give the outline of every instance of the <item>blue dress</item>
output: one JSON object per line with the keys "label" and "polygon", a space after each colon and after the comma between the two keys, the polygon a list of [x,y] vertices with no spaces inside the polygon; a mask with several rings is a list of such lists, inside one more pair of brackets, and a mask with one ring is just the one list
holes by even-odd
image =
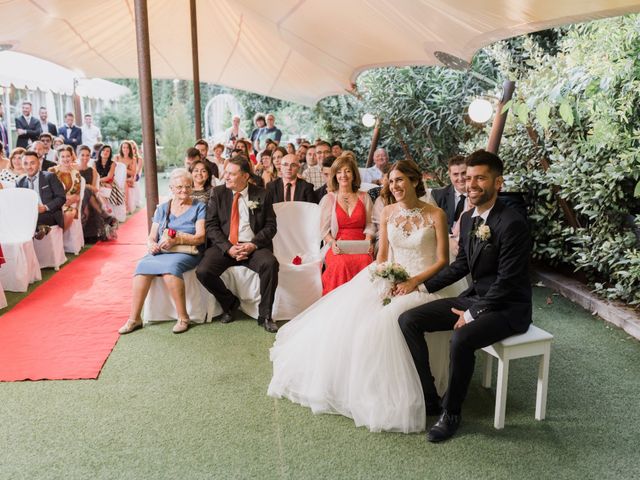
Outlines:
{"label": "blue dress", "polygon": [[[160,253],[155,255],[148,254],[140,260],[135,271],[134,275],[159,275],[170,274],[177,277],[182,278],[184,273],[195,268],[200,261],[202,255],[192,255],[181,253]],[[195,224],[197,220],[204,220],[206,215],[206,208],[205,204],[194,200],[192,206],[179,216],[171,214],[169,218],[168,227],[180,232],[191,234],[195,234]],[[153,223],[157,223],[159,226],[158,236],[160,237],[165,227],[165,222],[168,206],[168,202],[158,206],[153,217]]]}

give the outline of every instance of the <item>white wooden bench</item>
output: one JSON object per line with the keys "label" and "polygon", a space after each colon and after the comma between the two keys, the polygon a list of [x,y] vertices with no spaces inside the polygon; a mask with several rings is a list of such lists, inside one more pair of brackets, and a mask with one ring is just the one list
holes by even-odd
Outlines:
{"label": "white wooden bench", "polygon": [[492,380],[492,369],[493,357],[498,358],[498,363],[494,425],[495,429],[503,429],[506,407],[509,367],[509,361],[515,359],[536,356],[540,356],[538,372],[535,417],[536,421],[545,419],[547,396],[550,352],[553,335],[535,326],[531,325],[526,333],[510,337],[482,349],[486,354],[486,359],[482,385],[486,388],[490,388]]}

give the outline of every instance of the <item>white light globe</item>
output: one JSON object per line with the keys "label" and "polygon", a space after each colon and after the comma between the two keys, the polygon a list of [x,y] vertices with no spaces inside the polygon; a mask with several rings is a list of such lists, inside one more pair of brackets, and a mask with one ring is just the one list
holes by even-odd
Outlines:
{"label": "white light globe", "polygon": [[468,113],[471,120],[477,123],[486,123],[491,117],[493,113],[493,108],[491,104],[488,100],[480,98],[475,98],[471,103],[468,109]]}
{"label": "white light globe", "polygon": [[362,117],[362,122],[365,127],[372,127],[374,126],[376,121],[376,117],[372,114],[368,113],[365,113]]}

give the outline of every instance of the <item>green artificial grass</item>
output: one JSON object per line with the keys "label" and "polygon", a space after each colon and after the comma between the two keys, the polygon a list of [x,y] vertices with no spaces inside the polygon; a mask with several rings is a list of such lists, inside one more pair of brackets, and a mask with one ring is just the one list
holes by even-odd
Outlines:
{"label": "green artificial grass", "polygon": [[267,356],[274,337],[246,318],[227,325],[216,323],[196,326],[180,336],[171,334],[171,323],[153,325],[120,339],[98,380],[0,383],[2,422],[0,438],[0,479],[299,479],[404,478],[417,479],[566,479],[640,478],[638,447],[640,428],[640,343],[556,295],[548,306],[549,289],[535,288],[535,323],[555,335],[551,358],[547,420],[534,421],[537,359],[512,361],[505,429],[497,432],[493,427],[494,391],[480,387],[480,361],[465,404],[461,429],[451,441],[438,445],[428,444],[423,434],[370,433],[365,428],[356,428],[350,419],[333,415],[313,415],[309,410],[285,400],[275,400],[265,395],[272,369]]}

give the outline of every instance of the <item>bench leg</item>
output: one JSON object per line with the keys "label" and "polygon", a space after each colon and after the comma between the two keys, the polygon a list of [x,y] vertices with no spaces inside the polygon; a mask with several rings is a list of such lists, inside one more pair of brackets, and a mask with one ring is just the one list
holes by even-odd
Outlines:
{"label": "bench leg", "polygon": [[506,406],[508,384],[509,366],[509,359],[499,359],[497,376],[496,397],[494,420],[494,427],[497,429],[502,429],[504,425]]}
{"label": "bench leg", "polygon": [[485,388],[491,388],[492,378],[492,374],[493,356],[483,351],[485,357],[485,361],[484,372],[482,382],[482,386]]}
{"label": "bench leg", "polygon": [[544,420],[546,413],[546,408],[548,384],[548,380],[550,356],[550,345],[547,345],[545,351],[541,356],[539,363],[537,386],[535,420]]}

